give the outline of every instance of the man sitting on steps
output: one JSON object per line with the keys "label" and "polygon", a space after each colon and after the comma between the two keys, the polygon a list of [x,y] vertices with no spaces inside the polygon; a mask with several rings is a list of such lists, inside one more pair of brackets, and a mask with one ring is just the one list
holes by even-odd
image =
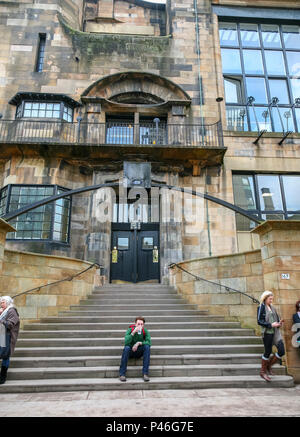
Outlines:
{"label": "man sitting on steps", "polygon": [[120,381],[125,382],[126,380],[126,372],[127,368],[128,358],[139,358],[143,355],[143,378],[145,382],[150,381],[148,374],[150,362],[150,356],[151,338],[148,331],[145,327],[144,329],[145,319],[139,316],[135,320],[135,325],[130,325],[125,334],[125,346],[123,350],[121,361],[119,375],[120,373]]}

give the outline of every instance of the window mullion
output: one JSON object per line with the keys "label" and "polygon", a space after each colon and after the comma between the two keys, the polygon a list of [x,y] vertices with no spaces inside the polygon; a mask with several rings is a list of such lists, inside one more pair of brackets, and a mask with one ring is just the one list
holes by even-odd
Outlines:
{"label": "window mullion", "polygon": [[237,32],[239,47],[240,56],[242,73],[242,90],[241,90],[244,97],[243,107],[244,106],[246,110],[246,111],[248,130],[249,131],[251,131],[250,118],[248,111],[248,107],[246,105],[245,99],[247,94],[246,85],[246,80],[245,71],[244,60],[242,44],[240,32],[240,24],[238,21],[237,26]]}

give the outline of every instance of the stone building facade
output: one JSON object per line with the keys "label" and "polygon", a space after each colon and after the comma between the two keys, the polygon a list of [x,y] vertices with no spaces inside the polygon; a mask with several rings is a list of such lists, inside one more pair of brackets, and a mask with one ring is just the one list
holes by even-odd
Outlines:
{"label": "stone building facade", "polygon": [[2,217],[25,205],[65,191],[102,184],[109,185],[104,189],[92,190],[64,198],[26,213],[11,221],[17,232],[8,233],[7,248],[56,255],[62,255],[100,263],[108,280],[139,281],[165,281],[170,262],[236,253],[260,248],[257,235],[251,232],[256,223],[215,202],[188,194],[193,190],[241,207],[262,221],[268,219],[298,219],[300,178],[300,48],[299,5],[296,0],[283,3],[277,0],[172,0],[159,4],[138,0],[52,0],[36,3],[8,0],[0,5],[0,114],[0,205]]}

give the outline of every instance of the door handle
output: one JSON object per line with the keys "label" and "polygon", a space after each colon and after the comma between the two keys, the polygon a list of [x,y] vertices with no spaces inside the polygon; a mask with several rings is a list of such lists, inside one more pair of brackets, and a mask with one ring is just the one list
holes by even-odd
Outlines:
{"label": "door handle", "polygon": [[157,246],[154,246],[153,253],[153,263],[158,263],[159,257],[158,250]]}
{"label": "door handle", "polygon": [[114,247],[112,251],[112,263],[118,263],[118,252],[117,247]]}

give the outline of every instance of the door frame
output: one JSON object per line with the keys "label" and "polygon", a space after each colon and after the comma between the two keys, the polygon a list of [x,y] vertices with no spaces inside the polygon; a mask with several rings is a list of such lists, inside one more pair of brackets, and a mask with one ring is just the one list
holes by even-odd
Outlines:
{"label": "door frame", "polygon": [[[161,265],[160,261],[161,257],[160,250],[160,222],[154,223],[140,223],[140,229],[134,229],[131,227],[131,223],[111,223],[111,239],[110,237],[111,245],[111,251],[113,246],[112,244],[113,242],[113,231],[130,231],[134,232],[136,237],[138,231],[158,231],[158,251],[159,255],[158,260],[158,283],[161,283]],[[138,275],[137,266],[137,256],[136,251],[134,256],[135,262],[134,268],[134,276],[136,279]],[[110,265],[109,284],[112,281],[111,254],[110,257]],[[137,279],[131,283],[140,283]],[[137,250],[137,244],[135,244],[134,252],[135,251]]]}

